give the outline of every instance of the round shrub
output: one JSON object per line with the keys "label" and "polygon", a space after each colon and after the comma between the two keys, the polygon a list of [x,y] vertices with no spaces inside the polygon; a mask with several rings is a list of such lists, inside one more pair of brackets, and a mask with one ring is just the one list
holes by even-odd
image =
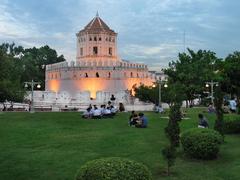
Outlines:
{"label": "round shrub", "polygon": [[91,161],[87,162],[86,164],[81,167],[76,176],[76,180],[151,180],[152,178],[151,173],[145,165],[136,162],[131,160],[115,157],[111,157],[109,158],[104,158]]}
{"label": "round shrub", "polygon": [[219,151],[219,149],[220,145],[223,140],[223,138],[217,131],[209,129],[199,128],[195,128],[186,131],[182,134],[181,138],[181,142],[183,147],[184,153],[188,156],[192,158],[201,159],[212,159],[216,158]]}
{"label": "round shrub", "polygon": [[223,126],[224,130],[224,133],[229,134],[240,134],[240,119],[236,120],[234,120],[226,121],[224,123],[224,128]]}

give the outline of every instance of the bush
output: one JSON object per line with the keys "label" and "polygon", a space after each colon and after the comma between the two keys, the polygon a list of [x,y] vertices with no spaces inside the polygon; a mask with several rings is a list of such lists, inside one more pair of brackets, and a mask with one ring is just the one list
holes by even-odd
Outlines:
{"label": "bush", "polygon": [[234,120],[226,121],[224,123],[223,130],[224,128],[224,133],[229,134],[239,134],[240,132],[240,119],[236,120]]}
{"label": "bush", "polygon": [[216,158],[219,151],[219,147],[221,143],[223,140],[223,138],[217,131],[209,129],[198,128],[194,128],[184,132],[181,137],[181,141],[183,148],[185,154],[192,158],[201,159],[212,159]]}
{"label": "bush", "polygon": [[81,167],[76,176],[76,180],[128,180],[151,180],[152,178],[151,173],[145,165],[136,162],[131,160],[120,158],[114,157],[110,157],[112,158],[104,158],[95,160],[88,162],[84,165]]}

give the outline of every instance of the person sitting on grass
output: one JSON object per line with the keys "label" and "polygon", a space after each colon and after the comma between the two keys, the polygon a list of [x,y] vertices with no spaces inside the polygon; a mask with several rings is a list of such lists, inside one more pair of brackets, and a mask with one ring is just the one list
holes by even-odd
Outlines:
{"label": "person sitting on grass", "polygon": [[209,126],[208,122],[206,118],[206,117],[203,116],[203,114],[198,114],[199,120],[198,124],[198,128],[208,128]]}
{"label": "person sitting on grass", "polygon": [[83,112],[82,118],[86,118],[87,119],[92,118],[92,114],[93,115],[90,107],[88,107],[84,113]]}
{"label": "person sitting on grass", "polygon": [[133,115],[129,123],[130,126],[135,125],[136,127],[136,123],[137,125],[139,121],[139,117],[136,113],[134,114]]}
{"label": "person sitting on grass", "polygon": [[104,109],[103,114],[104,117],[111,117],[112,116],[111,112],[110,107],[108,107]]}
{"label": "person sitting on grass", "polygon": [[237,108],[237,104],[235,99],[233,97],[229,102],[229,108],[232,113],[236,113]]}
{"label": "person sitting on grass", "polygon": [[94,105],[93,116],[94,119],[100,119],[102,116],[101,111],[102,110],[98,109],[96,105]]}
{"label": "person sitting on grass", "polygon": [[112,104],[110,108],[111,114],[114,116],[117,112],[117,110]]}
{"label": "person sitting on grass", "polygon": [[143,113],[139,113],[139,120],[135,126],[135,127],[140,128],[147,128],[148,122],[147,118],[145,117]]}
{"label": "person sitting on grass", "polygon": [[208,113],[215,113],[215,109],[212,103],[210,103],[208,107]]}
{"label": "person sitting on grass", "polygon": [[119,110],[120,112],[124,112],[125,111],[125,107],[124,107],[123,103],[119,103]]}

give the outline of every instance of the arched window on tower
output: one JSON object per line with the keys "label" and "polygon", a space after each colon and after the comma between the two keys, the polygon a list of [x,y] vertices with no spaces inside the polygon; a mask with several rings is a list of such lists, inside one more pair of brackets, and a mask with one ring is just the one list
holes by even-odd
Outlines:
{"label": "arched window on tower", "polygon": [[92,38],[90,36],[89,41],[92,41]]}
{"label": "arched window on tower", "polygon": [[96,77],[99,78],[99,74],[100,73],[96,72]]}
{"label": "arched window on tower", "polygon": [[101,37],[99,37],[99,41],[101,41]]}
{"label": "arched window on tower", "polygon": [[88,74],[86,72],[85,75],[86,79],[88,76]]}
{"label": "arched window on tower", "polygon": [[131,71],[130,75],[131,79],[133,77],[133,73]]}
{"label": "arched window on tower", "polygon": [[108,76],[108,78],[111,78],[111,73],[109,71]]}
{"label": "arched window on tower", "polygon": [[95,35],[94,40],[95,41],[97,41],[97,37]]}

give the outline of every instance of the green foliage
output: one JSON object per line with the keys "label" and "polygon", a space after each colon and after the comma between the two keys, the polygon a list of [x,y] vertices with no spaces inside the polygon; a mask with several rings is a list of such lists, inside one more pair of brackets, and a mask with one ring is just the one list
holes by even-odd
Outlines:
{"label": "green foliage", "polygon": [[15,46],[14,42],[13,44],[4,43],[0,47],[0,102],[7,100],[16,101],[22,101],[25,93],[24,84],[25,81],[31,81],[32,79],[41,83],[42,90],[44,90],[45,80],[45,72],[44,65],[52,63],[60,62],[65,60],[63,56],[58,56],[56,51],[52,49],[48,46],[44,46],[39,48],[32,47],[34,48],[25,49],[21,46]]}
{"label": "green foliage", "polygon": [[165,132],[167,136],[170,141],[170,145],[173,147],[178,147],[179,145],[180,138],[179,136],[180,132],[180,128],[178,122],[181,121],[181,113],[180,109],[181,107],[181,103],[175,103],[174,105],[170,107],[169,119],[168,126],[165,128]]}
{"label": "green foliage", "polygon": [[214,52],[202,50],[195,52],[192,50],[188,49],[188,54],[184,53],[180,53],[177,61],[173,61],[169,64],[169,68],[164,71],[168,76],[169,78],[170,84],[173,83],[178,82],[185,85],[184,87],[182,96],[185,96],[186,100],[192,102],[195,97],[196,99],[196,94],[203,94],[204,89],[204,85],[206,81],[212,79],[216,79],[217,74],[214,73],[214,68],[212,64],[214,63],[216,64],[221,60],[216,57]]}
{"label": "green foliage", "polygon": [[135,93],[135,97],[139,98],[141,101],[148,102],[157,103],[158,101],[158,87],[152,88],[154,87],[148,86],[146,86],[142,84],[138,87],[135,87],[134,89]]}
{"label": "green foliage", "polygon": [[22,101],[25,90],[23,89],[23,85],[21,82],[21,77],[20,75],[22,74],[21,61],[13,56],[14,47],[13,49],[14,44],[10,45],[6,44],[2,44],[0,47],[0,102],[2,102],[6,100],[17,101]]}
{"label": "green foliage", "polygon": [[171,93],[174,92],[171,98],[171,103],[169,117],[168,125],[165,129],[165,133],[168,138],[170,142],[170,146],[165,147],[162,151],[162,154],[165,159],[166,161],[167,159],[167,172],[168,176],[170,172],[170,167],[173,166],[176,159],[176,148],[179,146],[180,142],[180,138],[179,136],[180,132],[180,128],[178,123],[181,121],[181,113],[180,109],[182,104],[182,101],[180,93],[181,86],[177,83],[173,87],[178,87],[179,91],[178,91],[174,88],[171,89],[170,91]]}
{"label": "green foliage", "polygon": [[240,60],[240,52],[238,51],[237,51],[232,54],[230,54],[225,58],[224,69],[223,67],[223,72],[225,75],[225,83],[226,91],[229,93],[238,95],[237,96],[239,100],[240,96]]}
{"label": "green foliage", "polygon": [[222,107],[223,103],[223,93],[221,89],[221,83],[219,86],[215,88],[215,94],[214,103],[216,110],[216,117],[217,117],[215,122],[214,129],[220,133],[222,135],[224,134],[223,129],[224,124],[223,115],[223,111]]}
{"label": "green foliage", "polygon": [[107,180],[105,179],[114,180],[127,180],[125,179],[132,180],[151,180],[152,178],[151,173],[145,165],[138,163],[134,161],[122,158],[112,157],[108,158],[104,158],[95,160],[88,162],[84,165],[81,167],[76,176],[76,180]]}
{"label": "green foliage", "polygon": [[167,162],[167,175],[171,174],[170,173],[170,166],[171,168],[174,164],[176,159],[176,151],[174,147],[172,146],[167,146],[163,149],[162,150],[162,154],[164,158]]}
{"label": "green foliage", "polygon": [[209,159],[213,159],[217,157],[219,150],[221,142],[222,144],[223,139],[222,137],[217,131],[209,129],[201,128],[193,128],[195,129],[191,129],[184,132],[181,137],[181,141],[185,154],[192,158],[200,159],[204,159],[208,160]]}
{"label": "green foliage", "polygon": [[223,129],[224,133],[229,134],[240,134],[240,119],[236,119],[236,120],[225,121],[224,123],[224,127]]}

